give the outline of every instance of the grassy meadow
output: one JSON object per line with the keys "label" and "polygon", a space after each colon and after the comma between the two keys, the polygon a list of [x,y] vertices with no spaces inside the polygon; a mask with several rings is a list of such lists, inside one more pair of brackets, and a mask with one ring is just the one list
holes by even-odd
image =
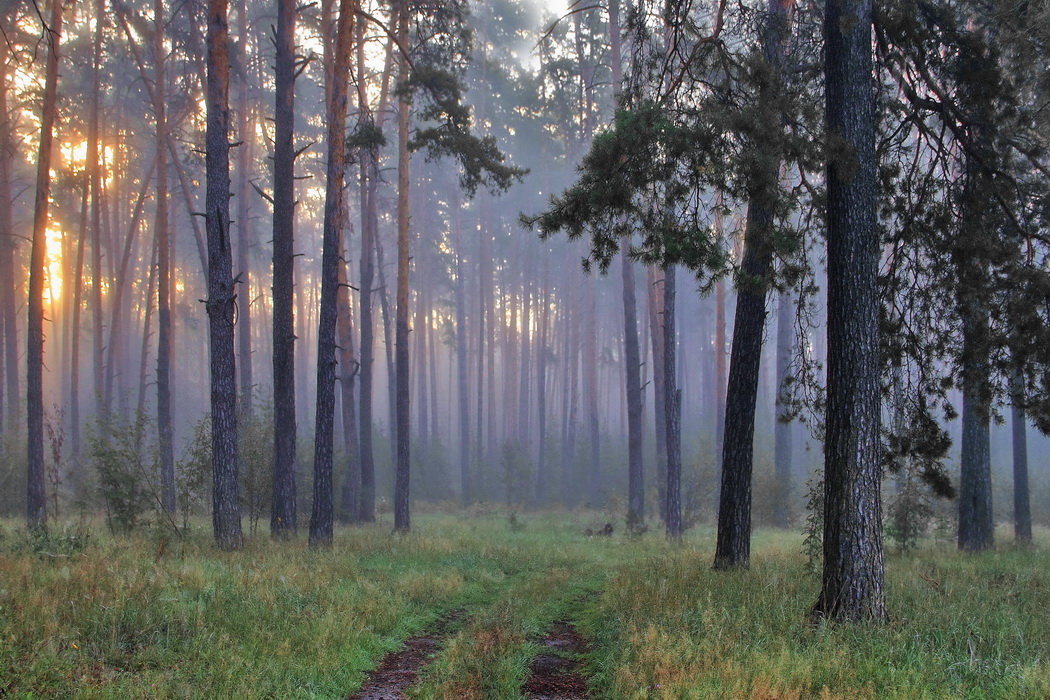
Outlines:
{"label": "grassy meadow", "polygon": [[477,511],[455,515],[419,515],[412,535],[392,536],[389,523],[338,529],[332,551],[312,552],[303,541],[279,544],[258,536],[241,553],[218,553],[204,521],[180,540],[149,533],[114,539],[101,524],[53,527],[49,538],[30,537],[14,521],[0,522],[0,697],[344,697],[358,688],[383,655],[452,611],[463,611],[442,648],[410,693],[418,698],[516,698],[545,629],[556,619],[571,619],[591,642],[585,665],[594,698],[800,697],[869,698],[1050,698],[1050,533],[1041,529],[1035,550],[1013,550],[1004,531],[999,551],[976,556],[959,555],[948,543],[925,542],[915,553],[888,555],[888,594],[892,620],[884,628],[810,625],[806,617],[819,583],[800,552],[801,536],[773,531],[757,532],[750,571],[721,574],[710,569],[714,532],[701,527],[690,532],[682,546],[670,546],[658,531],[639,536],[584,537],[583,530],[605,521],[598,513],[549,513],[519,516]]}

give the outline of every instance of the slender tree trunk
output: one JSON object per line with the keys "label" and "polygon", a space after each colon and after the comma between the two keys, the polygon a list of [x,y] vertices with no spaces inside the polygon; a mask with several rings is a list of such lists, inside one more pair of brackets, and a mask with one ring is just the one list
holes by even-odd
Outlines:
{"label": "slender tree trunk", "polygon": [[[395,531],[406,532],[410,529],[410,404],[409,359],[409,279],[410,247],[409,219],[410,157],[408,148],[411,104],[407,93],[401,93],[398,110],[398,188],[397,211],[398,247],[397,255],[396,336],[395,344],[396,358],[396,465],[394,503]],[[399,0],[397,5],[399,27],[399,46],[407,47],[410,8],[407,0]],[[399,82],[405,86],[409,78],[408,58],[402,54],[399,58]]]}
{"label": "slender tree trunk", "polygon": [[[0,425],[0,431],[5,427],[13,433],[18,424],[19,378],[17,336],[17,300],[20,296],[19,283],[16,275],[15,256],[17,240],[14,234],[12,210],[12,164],[16,156],[11,112],[8,103],[9,49],[6,41],[0,41],[0,325],[3,329],[3,346],[0,350],[0,374],[4,374],[2,384],[5,388],[8,408]],[[78,246],[82,247],[82,236]]]}
{"label": "slender tree trunk", "polygon": [[52,5],[50,25],[46,34],[48,47],[45,68],[45,80],[38,151],[36,185],[30,267],[27,336],[27,417],[28,443],[27,480],[27,523],[32,528],[46,529],[47,507],[44,478],[43,353],[44,345],[43,322],[43,296],[46,261],[46,238],[50,193],[50,171],[56,114],[58,70],[63,17],[63,2],[55,1]]}
{"label": "slender tree trunk", "polygon": [[1015,373],[1011,378],[1012,398],[1011,417],[1013,464],[1013,508],[1015,541],[1022,545],[1030,545],[1032,541],[1032,523],[1030,501],[1027,444],[1027,429],[1025,411],[1022,404],[1023,392],[1021,373]]}
{"label": "slender tree trunk", "polygon": [[296,464],[297,429],[295,376],[294,247],[294,91],[295,69],[294,38],[297,9],[295,0],[278,0],[275,40],[276,50],[275,130],[273,184],[273,379],[274,405],[274,465],[270,531],[274,538],[293,536],[297,533]]}
{"label": "slender tree trunk", "polygon": [[452,229],[455,243],[456,257],[456,271],[454,287],[454,296],[456,319],[456,349],[457,393],[459,420],[459,442],[460,492],[463,505],[468,505],[472,502],[470,422],[468,335],[466,316],[465,268],[460,215],[461,205],[457,189],[452,201]]}
{"label": "slender tree trunk", "polygon": [[[156,292],[159,242],[159,237],[155,231],[148,270],[147,287],[143,302],[143,329],[139,351],[140,355],[138,393],[135,416],[145,416],[147,388],[149,382],[149,361],[150,339],[152,332],[152,323],[154,300]],[[163,479],[164,475],[162,470],[161,475],[163,489]]]}
{"label": "slender tree trunk", "polygon": [[654,420],[657,468],[658,496],[661,520],[666,523],[667,519],[667,466],[666,385],[664,373],[664,342],[662,312],[663,270],[655,267],[649,267],[647,271],[647,297],[649,314],[650,337],[652,346],[654,397]]}
{"label": "slender tree trunk", "polygon": [[175,514],[176,499],[171,384],[171,359],[172,337],[171,306],[171,249],[168,214],[168,190],[166,146],[168,128],[164,37],[165,17],[164,0],[154,0],[154,59],[155,63],[154,108],[156,123],[156,197],[155,235],[157,239],[158,344],[157,367],[157,401],[158,445],[160,453],[162,504],[167,513]]}
{"label": "slender tree trunk", "polygon": [[[737,284],[737,298],[725,415],[717,541],[714,568],[729,569],[749,566],[755,409],[761,375],[760,371],[766,313],[766,299],[773,272],[773,230],[779,171],[781,166],[779,134],[763,132],[752,144],[756,171],[751,187],[743,261]],[[758,100],[761,111],[775,114],[781,88],[784,56],[788,34],[788,14],[792,0],[769,0],[763,32],[763,56],[770,74],[760,89]]]}
{"label": "slender tree trunk", "polygon": [[105,334],[104,330],[102,292],[103,278],[102,261],[103,257],[102,204],[100,136],[101,64],[102,40],[106,22],[104,0],[95,0],[95,29],[92,52],[92,88],[89,111],[86,162],[91,192],[92,268],[92,281],[91,300],[93,323],[93,369],[94,389],[98,416],[104,420],[109,416],[109,406],[104,400],[105,370]]}
{"label": "slender tree trunk", "polygon": [[638,331],[636,294],[634,268],[628,254],[629,243],[625,242],[621,249],[622,264],[625,346],[624,361],[625,365],[628,430],[628,523],[630,527],[637,528],[644,524],[645,517],[644,510],[645,495],[643,455],[643,399],[640,374],[641,367]]}
{"label": "slender tree trunk", "polygon": [[792,462],[793,448],[793,428],[785,394],[791,374],[791,364],[795,346],[794,321],[795,302],[792,293],[783,291],[778,298],[776,359],[777,382],[776,409],[776,423],[774,429],[774,466],[777,488],[774,506],[774,520],[777,527],[785,528],[789,527],[793,466]]}
{"label": "slender tree trunk", "polygon": [[248,85],[250,77],[248,43],[249,24],[246,0],[239,0],[237,5],[240,24],[236,45],[240,70],[237,81],[236,132],[240,143],[237,149],[237,216],[236,223],[238,234],[237,257],[237,271],[242,290],[242,301],[238,307],[238,333],[237,337],[240,377],[240,409],[242,416],[249,418],[252,413],[252,400],[254,389],[252,357],[252,310],[250,253],[253,246],[253,228],[249,221],[249,174],[254,136],[254,123],[250,113],[248,94]]}
{"label": "slender tree trunk", "polygon": [[[80,373],[80,343],[82,310],[84,257],[88,226],[89,183],[86,168],[83,183],[75,262],[72,279],[73,288],[71,295],[70,312],[71,316],[70,331],[69,384],[69,412],[71,447],[75,468],[79,470],[79,459],[81,454]],[[6,193],[9,189],[0,184],[0,198],[6,199]],[[0,277],[7,278],[4,263],[0,261]],[[0,95],[0,115],[7,112]],[[4,254],[3,248],[4,242],[0,240],[0,257]],[[0,210],[0,221],[5,215]]]}
{"label": "slender tree trunk", "polygon": [[822,588],[813,612],[817,616],[846,621],[881,621],[886,618],[880,484],[881,471],[878,301],[877,288],[879,245],[876,212],[877,196],[871,0],[828,0],[825,9],[825,38],[826,115],[829,138],[843,145],[827,163],[828,315],[828,369],[825,450],[825,485]]}
{"label": "slender tree trunk", "polygon": [[681,446],[680,425],[681,391],[677,388],[676,375],[676,353],[677,339],[675,319],[675,268],[670,266],[663,269],[663,355],[665,391],[665,417],[667,460],[667,510],[665,522],[666,534],[673,541],[679,541],[683,533],[681,494]]}
{"label": "slender tree trunk", "polygon": [[356,5],[354,0],[340,0],[337,24],[332,80],[326,112],[327,134],[327,157],[320,310],[318,324],[317,387],[315,427],[313,501],[310,525],[310,545],[316,547],[331,546],[333,530],[332,516],[333,510],[332,475],[336,355],[336,330],[338,290],[338,274],[344,213],[343,192],[346,164],[345,131],[348,100],[347,88]]}
{"label": "slender tree trunk", "polygon": [[[373,395],[375,326],[372,299],[375,280],[375,241],[376,231],[373,224],[372,209],[374,205],[371,183],[374,173],[375,151],[362,151],[361,161],[362,219],[362,246],[360,262],[360,326],[361,330],[359,402],[360,434],[359,438],[361,481],[360,510],[359,518],[363,522],[373,522],[375,518],[375,475],[373,441]],[[364,111],[367,98],[362,97],[358,107]],[[359,48],[359,59],[362,54]]]}
{"label": "slender tree trunk", "polygon": [[597,281],[592,274],[587,281],[588,308],[586,315],[585,337],[583,342],[584,362],[584,390],[586,397],[587,426],[590,452],[587,468],[587,478],[588,492],[587,503],[593,507],[601,507],[603,490],[600,455],[600,441],[598,371]]}
{"label": "slender tree trunk", "polygon": [[396,452],[396,371],[394,355],[394,318],[390,305],[389,288],[386,277],[383,245],[378,233],[378,225],[376,231],[376,244],[377,264],[379,277],[380,309],[383,321],[384,347],[387,368],[388,414],[388,433],[392,459]]}
{"label": "slender tree trunk", "polygon": [[[354,339],[348,271],[350,258],[348,241],[343,241],[343,259],[339,265],[339,278],[337,330],[339,340],[338,351],[340,368],[339,377],[341,396],[341,411],[347,467],[341,490],[340,509],[340,522],[358,522],[360,509],[361,481],[357,419],[356,415],[354,390],[355,380],[360,366],[354,356]],[[349,219],[344,212],[342,218],[345,223]]]}
{"label": "slender tree trunk", "polygon": [[539,303],[541,304],[540,315],[539,342],[537,350],[537,376],[536,380],[538,441],[536,503],[541,506],[546,503],[549,491],[549,481],[547,455],[547,368],[549,352],[548,348],[550,323],[550,290],[549,255],[544,255],[543,264],[542,286],[540,292]]}
{"label": "slender tree trunk", "polygon": [[[479,259],[480,275],[478,283],[478,313],[477,360],[478,366],[476,439],[477,445],[476,462],[479,472],[485,468],[486,447],[485,436],[485,418],[487,414],[485,407],[485,389],[494,382],[494,369],[487,359],[487,346],[491,346],[491,340],[489,336],[489,329],[491,318],[488,313],[488,300],[491,295],[491,233],[487,228],[487,222],[484,216],[484,194],[478,204]],[[490,431],[487,436],[490,443],[492,437]],[[486,369],[487,364],[490,368],[487,376]]]}
{"label": "slender tree trunk", "polygon": [[229,207],[230,193],[229,162],[229,63],[228,0],[207,0],[207,95],[206,166],[207,175],[206,216],[208,255],[208,299],[206,304],[209,321],[212,424],[213,496],[213,528],[217,546],[227,550],[240,549],[242,542],[238,475],[239,469],[237,421],[236,364],[234,350],[234,331],[236,296],[232,268]]}

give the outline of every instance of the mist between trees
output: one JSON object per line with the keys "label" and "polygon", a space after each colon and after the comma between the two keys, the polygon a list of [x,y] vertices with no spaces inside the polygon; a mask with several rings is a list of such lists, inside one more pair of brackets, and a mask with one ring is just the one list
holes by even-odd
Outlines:
{"label": "mist between trees", "polygon": [[[966,551],[990,548],[995,521],[1013,521],[1019,541],[1031,540],[1031,522],[1050,522],[1047,469],[1048,429],[1048,169],[1045,74],[1050,26],[1046,3],[838,2],[829,4],[608,1],[604,3],[328,0],[301,6],[292,0],[45,1],[5,3],[0,48],[0,401],[2,508],[42,528],[50,517],[103,510],[114,528],[132,528],[145,517],[177,528],[191,515],[211,512],[218,546],[240,548],[243,526],[327,546],[336,522],[371,522],[393,512],[395,530],[409,530],[413,501],[603,508],[637,532],[660,527],[673,539],[698,522],[718,523],[717,569],[748,566],[752,525],[807,528],[825,577],[817,613],[852,618],[882,618],[883,529],[902,547],[935,528],[951,532]],[[845,560],[859,546],[865,566]]]}

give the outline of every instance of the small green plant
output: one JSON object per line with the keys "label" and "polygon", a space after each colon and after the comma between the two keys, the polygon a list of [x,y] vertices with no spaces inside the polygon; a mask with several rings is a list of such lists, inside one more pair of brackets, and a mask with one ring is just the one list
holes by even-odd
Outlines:
{"label": "small green plant", "polygon": [[890,505],[888,518],[885,528],[886,534],[897,546],[900,551],[904,552],[913,550],[918,546],[920,538],[927,533],[933,514],[928,494],[919,481],[911,472],[900,475],[899,488]]}
{"label": "small green plant", "polygon": [[211,480],[212,469],[210,421],[210,416],[206,416],[194,425],[193,436],[176,465],[176,504],[181,517],[183,530],[188,529],[190,516],[204,509],[208,493],[208,486]]}
{"label": "small green plant", "polygon": [[814,476],[806,482],[806,517],[803,532],[802,554],[806,557],[806,570],[812,573],[817,572],[821,563],[823,554],[824,507],[824,482],[822,476]]}

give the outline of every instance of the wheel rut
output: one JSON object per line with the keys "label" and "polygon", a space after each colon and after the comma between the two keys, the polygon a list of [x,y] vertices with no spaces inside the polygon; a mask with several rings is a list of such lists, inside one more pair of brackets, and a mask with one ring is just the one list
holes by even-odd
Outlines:
{"label": "wheel rut", "polygon": [[542,642],[543,650],[534,658],[530,668],[530,674],[523,687],[523,696],[529,700],[584,700],[590,697],[586,680],[582,672],[583,663],[579,657],[588,651],[587,642],[569,621],[557,621],[552,624]]}
{"label": "wheel rut", "polygon": [[456,624],[466,616],[465,610],[455,610],[440,618],[428,633],[406,639],[400,648],[387,654],[377,668],[370,672],[360,690],[349,695],[346,700],[401,700],[406,697],[405,691],[416,683],[422,670],[430,663],[443,642],[451,633]]}

